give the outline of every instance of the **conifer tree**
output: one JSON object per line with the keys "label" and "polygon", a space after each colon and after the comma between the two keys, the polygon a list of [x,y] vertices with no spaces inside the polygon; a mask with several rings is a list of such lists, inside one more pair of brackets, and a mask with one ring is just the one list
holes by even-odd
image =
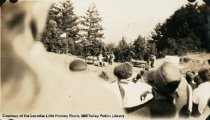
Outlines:
{"label": "conifer tree", "polygon": [[91,52],[92,55],[96,55],[98,51],[100,52],[102,51],[104,47],[103,46],[103,41],[102,43],[103,35],[104,35],[102,31],[103,31],[103,28],[101,24],[102,20],[102,18],[100,17],[98,12],[95,6],[95,4],[91,4],[88,9],[84,17],[83,15],[82,18],[81,22],[82,28],[82,33],[81,33],[83,38],[83,42],[85,45],[86,46],[92,46],[90,47],[86,47],[84,52]]}
{"label": "conifer tree", "polygon": [[131,59],[131,54],[130,47],[125,38],[126,37],[122,37],[122,39],[119,43],[114,52],[116,61],[121,62],[130,61]]}
{"label": "conifer tree", "polygon": [[78,31],[79,33],[78,22],[78,18],[74,13],[74,8],[71,2],[72,1],[65,1],[63,2],[58,2],[53,4],[50,9],[49,12],[46,24],[46,26],[45,30],[42,35],[41,40],[44,44],[47,50],[47,51],[52,52],[63,54],[63,53],[68,54],[75,54],[75,40],[76,42],[79,38]]}
{"label": "conifer tree", "polygon": [[134,52],[134,56],[132,56],[136,59],[143,59],[144,54],[147,52],[147,46],[146,39],[139,35],[135,41],[134,42],[132,46],[134,51],[132,52]]}

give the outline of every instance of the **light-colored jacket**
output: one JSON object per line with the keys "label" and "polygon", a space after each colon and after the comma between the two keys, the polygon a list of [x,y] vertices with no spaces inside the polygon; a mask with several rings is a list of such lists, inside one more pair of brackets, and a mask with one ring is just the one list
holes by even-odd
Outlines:
{"label": "light-colored jacket", "polygon": [[[147,102],[153,98],[153,96],[151,92],[152,92],[152,87],[146,83],[140,82],[142,83],[135,83],[131,81],[123,80],[122,79],[119,83],[119,86],[122,99],[122,103],[124,108],[128,108],[137,106],[141,104],[143,104]],[[141,100],[140,96],[146,92],[149,92],[146,97],[142,100]]]}
{"label": "light-colored jacket", "polygon": [[198,109],[201,114],[202,114],[207,106],[208,102],[209,99],[210,101],[210,82],[206,82],[201,84],[197,87],[199,88],[194,89],[193,94],[193,102],[197,104],[198,104]]}

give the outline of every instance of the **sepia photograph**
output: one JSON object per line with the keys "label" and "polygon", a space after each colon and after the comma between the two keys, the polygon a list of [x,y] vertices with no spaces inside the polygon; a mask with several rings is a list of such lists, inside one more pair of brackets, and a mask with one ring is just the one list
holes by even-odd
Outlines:
{"label": "sepia photograph", "polygon": [[0,83],[0,120],[32,120],[36,119],[47,120],[118,120],[137,120],[146,119],[150,120],[155,119],[177,120],[181,119],[192,120],[210,120],[210,0],[0,0],[0,38],[1,44],[0,49],[1,53],[0,74],[1,78]]}

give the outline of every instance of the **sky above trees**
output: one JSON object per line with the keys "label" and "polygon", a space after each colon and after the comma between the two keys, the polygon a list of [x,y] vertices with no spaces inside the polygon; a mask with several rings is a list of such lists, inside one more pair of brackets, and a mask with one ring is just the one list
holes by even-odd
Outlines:
{"label": "sky above trees", "polygon": [[[165,19],[166,19],[173,14],[175,10],[176,10],[187,3],[189,2],[186,0],[72,0],[74,8],[75,13],[80,16],[84,15],[87,10],[89,5],[93,3],[95,4],[98,11],[99,11],[100,17],[102,17],[102,24],[105,29],[104,31],[104,35],[105,39],[103,41],[107,43],[111,42],[118,43],[122,38],[122,36],[124,36],[128,42],[134,41],[138,36],[138,35],[142,35],[144,37],[148,37],[153,30],[156,25],[161,22],[161,23],[165,21]],[[200,5],[202,2],[202,0],[198,0],[197,1]]]}

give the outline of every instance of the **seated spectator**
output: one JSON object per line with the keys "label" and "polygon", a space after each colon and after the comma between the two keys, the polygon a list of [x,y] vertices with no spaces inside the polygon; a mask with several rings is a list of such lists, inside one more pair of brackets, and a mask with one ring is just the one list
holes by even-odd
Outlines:
{"label": "seated spectator", "polygon": [[99,54],[98,59],[98,66],[103,66],[103,55],[101,54]]}

